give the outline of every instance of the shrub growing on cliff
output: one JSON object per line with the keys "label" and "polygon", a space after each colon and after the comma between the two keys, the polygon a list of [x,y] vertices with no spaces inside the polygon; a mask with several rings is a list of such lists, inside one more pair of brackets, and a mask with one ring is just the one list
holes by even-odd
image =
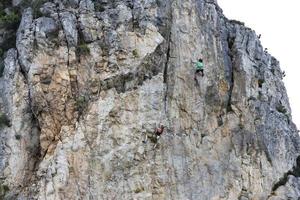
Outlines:
{"label": "shrub growing on cliff", "polygon": [[4,53],[9,49],[15,47],[16,35],[17,30],[21,19],[21,15],[19,11],[15,8],[11,8],[11,1],[7,1],[5,0],[0,2],[0,30],[2,33],[2,40],[0,44],[1,45],[0,50],[0,75],[1,77],[3,72],[4,66],[3,60],[4,58]]}
{"label": "shrub growing on cliff", "polygon": [[0,4],[0,8],[5,7],[7,7],[11,5],[11,0],[1,0]]}
{"label": "shrub growing on cliff", "polygon": [[12,12],[8,14],[7,14],[3,12],[1,12],[0,15],[0,27],[4,27],[9,29],[14,28],[12,29],[17,29],[18,26],[20,22],[21,18],[21,17],[18,13],[14,12]]}
{"label": "shrub growing on cliff", "polygon": [[287,113],[287,110],[283,105],[279,104],[281,105],[277,105],[276,108],[278,112],[285,114]]}
{"label": "shrub growing on cliff", "polygon": [[90,54],[90,50],[87,44],[83,43],[83,44],[78,45],[76,49],[76,54],[79,58],[81,55],[85,56]]}
{"label": "shrub growing on cliff", "polygon": [[76,103],[77,110],[79,113],[80,116],[87,107],[88,105],[88,101],[90,99],[86,96],[82,95],[78,97],[77,96]]}
{"label": "shrub growing on cliff", "polygon": [[9,187],[6,185],[0,184],[0,199],[4,199],[7,192],[9,192]]}
{"label": "shrub growing on cliff", "polygon": [[134,49],[132,52],[132,53],[135,58],[139,57],[139,54],[137,49]]}
{"label": "shrub growing on cliff", "polygon": [[42,12],[41,14],[40,9],[41,8],[43,4],[47,2],[47,0],[23,0],[20,6],[19,6],[22,10],[22,8],[26,8],[31,7],[33,11],[33,16],[34,18],[38,18],[42,16]]}

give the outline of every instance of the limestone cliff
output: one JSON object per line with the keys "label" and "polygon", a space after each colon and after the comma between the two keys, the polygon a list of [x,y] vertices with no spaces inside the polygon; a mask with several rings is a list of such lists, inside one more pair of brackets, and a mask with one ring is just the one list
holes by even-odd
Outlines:
{"label": "limestone cliff", "polygon": [[[0,139],[0,199],[29,199],[52,200],[77,199],[150,199],[230,200],[300,199],[300,142],[297,130],[291,119],[291,112],[278,61],[264,50],[255,32],[239,22],[226,19],[215,0],[56,0],[40,1],[13,0],[11,5],[22,15],[16,34],[16,45],[4,54],[3,74],[0,78]],[[142,142],[146,135],[151,135],[160,122],[166,127],[156,147],[150,140],[146,143]],[[195,70],[193,62],[201,57],[205,62],[204,78],[198,75],[194,81]],[[6,16],[11,10],[6,9]],[[10,30],[4,26],[2,30]]]}

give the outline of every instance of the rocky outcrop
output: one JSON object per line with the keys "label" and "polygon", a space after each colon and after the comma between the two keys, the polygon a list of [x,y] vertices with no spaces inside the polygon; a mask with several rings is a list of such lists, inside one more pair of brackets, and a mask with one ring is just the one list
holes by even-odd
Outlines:
{"label": "rocky outcrop", "polygon": [[[24,8],[16,40],[16,48],[6,52],[4,73],[0,79],[1,111],[9,123],[1,123],[0,166],[1,171],[0,194],[3,199],[234,199],[296,199],[300,197],[299,186],[299,138],[296,127],[291,120],[291,113],[278,61],[264,50],[255,32],[239,22],[227,20],[215,1],[191,0],[108,1],[102,0],[60,1],[54,0],[43,3],[39,9],[41,16],[37,17],[33,8]],[[157,124],[165,124],[165,131],[155,146],[150,140],[146,143],[142,142],[146,135],[152,135]],[[195,76],[193,64],[199,57],[203,58],[205,66],[204,77]]]}

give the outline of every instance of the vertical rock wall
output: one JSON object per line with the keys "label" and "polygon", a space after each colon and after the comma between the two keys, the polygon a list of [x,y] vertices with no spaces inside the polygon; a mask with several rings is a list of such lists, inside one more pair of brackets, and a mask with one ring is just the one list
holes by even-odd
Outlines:
{"label": "vertical rock wall", "polygon": [[[100,0],[62,1],[54,0],[42,4],[39,17],[35,17],[33,8],[24,9],[22,18],[17,34],[16,49],[9,50],[6,54],[4,74],[0,79],[1,111],[9,121],[1,126],[0,144],[1,196],[5,199],[179,199],[295,199],[299,197],[299,138],[296,127],[291,120],[291,112],[278,61],[264,51],[254,31],[246,27],[240,22],[227,20],[215,1],[189,0],[110,1]],[[146,144],[142,142],[146,135],[151,135],[160,122],[167,128],[156,146],[149,140]],[[194,79],[194,62],[201,57],[205,61],[204,77],[198,76]]]}

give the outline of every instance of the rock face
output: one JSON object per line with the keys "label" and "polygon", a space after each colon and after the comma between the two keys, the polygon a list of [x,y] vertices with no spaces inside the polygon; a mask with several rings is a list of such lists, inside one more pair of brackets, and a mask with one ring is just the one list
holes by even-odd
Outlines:
{"label": "rock face", "polygon": [[[11,49],[6,53],[4,73],[0,80],[1,127],[0,132],[0,199],[34,199],[47,200],[80,199],[162,199],[261,200],[298,199],[300,195],[300,142],[297,130],[291,119],[291,112],[278,61],[264,50],[255,32],[239,22],[226,19],[215,1],[193,0],[149,0],[145,1],[105,0],[63,0],[52,0],[41,5],[38,19],[34,14],[34,8],[24,8],[16,40],[16,49]],[[149,139],[147,143],[142,142],[146,135],[151,135],[160,123],[166,127],[156,147]],[[195,76],[194,62],[201,57],[205,61],[204,77]]]}

